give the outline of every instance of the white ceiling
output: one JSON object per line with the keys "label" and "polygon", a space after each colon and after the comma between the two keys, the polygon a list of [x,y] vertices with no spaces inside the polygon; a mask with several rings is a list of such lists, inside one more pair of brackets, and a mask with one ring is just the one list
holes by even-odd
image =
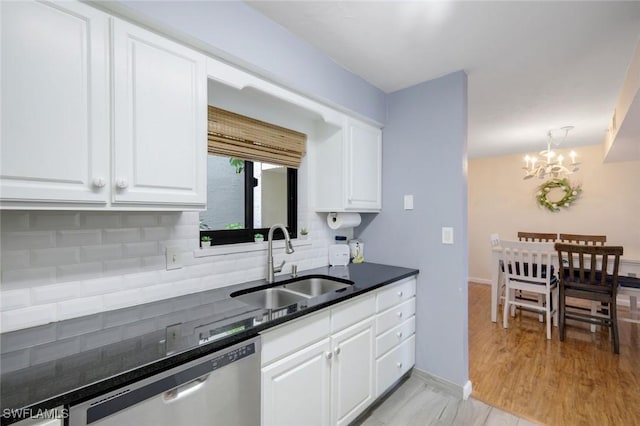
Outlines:
{"label": "white ceiling", "polygon": [[374,2],[352,1],[256,1],[248,4],[325,53],[341,65],[387,93],[396,91],[462,69],[468,74],[469,119],[468,138],[469,158],[537,151],[545,147],[547,131],[569,125],[575,126],[564,143],[565,147],[603,143],[624,78],[640,34],[640,1],[579,1],[559,2],[495,1],[452,1],[428,2],[380,1]]}

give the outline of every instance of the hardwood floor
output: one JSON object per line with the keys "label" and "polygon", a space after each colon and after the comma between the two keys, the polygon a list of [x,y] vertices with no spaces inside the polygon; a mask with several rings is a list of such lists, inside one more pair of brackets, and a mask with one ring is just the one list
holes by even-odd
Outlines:
{"label": "hardwood floor", "polygon": [[564,342],[558,341],[558,327],[553,327],[551,340],[546,339],[545,324],[539,322],[536,313],[519,312],[510,320],[508,329],[503,329],[501,322],[495,323],[490,322],[490,285],[469,283],[469,372],[473,387],[472,397],[537,423],[549,425],[640,425],[640,325],[619,321],[620,343],[620,355],[613,353],[608,329],[589,332],[588,324],[570,323]]}

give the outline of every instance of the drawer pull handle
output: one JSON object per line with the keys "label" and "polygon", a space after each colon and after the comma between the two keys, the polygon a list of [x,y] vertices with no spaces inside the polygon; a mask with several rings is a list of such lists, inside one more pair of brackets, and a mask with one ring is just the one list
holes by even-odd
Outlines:
{"label": "drawer pull handle", "polygon": [[327,352],[326,354],[326,358],[327,360],[331,360],[333,355],[332,352]]}
{"label": "drawer pull handle", "polygon": [[403,317],[403,313],[402,312],[398,312],[397,314],[398,318],[402,318]]}
{"label": "drawer pull handle", "polygon": [[403,366],[402,362],[398,362],[396,365],[398,368],[402,368],[402,364]]}
{"label": "drawer pull handle", "polygon": [[129,185],[127,180],[125,179],[118,179],[116,182],[116,187],[119,189],[126,189],[128,186]]}
{"label": "drawer pull handle", "polygon": [[403,295],[403,291],[400,291],[397,293],[398,297],[402,297]]}
{"label": "drawer pull handle", "polygon": [[337,347],[334,351],[335,355],[337,356],[339,355],[341,351],[340,347]]}
{"label": "drawer pull handle", "polygon": [[403,334],[402,332],[397,332],[397,336],[398,338],[402,338]]}

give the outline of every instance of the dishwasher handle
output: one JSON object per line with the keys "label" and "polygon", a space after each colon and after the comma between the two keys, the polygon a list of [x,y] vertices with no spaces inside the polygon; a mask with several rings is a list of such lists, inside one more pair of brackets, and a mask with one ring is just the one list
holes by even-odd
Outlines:
{"label": "dishwasher handle", "polygon": [[166,391],[163,395],[163,401],[166,403],[171,403],[185,397],[190,394],[195,392],[202,387],[209,377],[209,374],[204,376],[170,390]]}

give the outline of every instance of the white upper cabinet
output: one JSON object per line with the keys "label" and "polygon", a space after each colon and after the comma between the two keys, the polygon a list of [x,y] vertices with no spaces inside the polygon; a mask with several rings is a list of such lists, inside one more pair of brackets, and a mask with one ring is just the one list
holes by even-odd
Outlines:
{"label": "white upper cabinet", "polygon": [[333,129],[328,126],[322,139],[317,145],[315,166],[316,174],[316,203],[315,210],[321,212],[339,212],[343,211],[364,212],[378,212],[382,209],[381,194],[381,183],[382,133],[381,129],[351,118],[345,118],[343,127],[339,129]]}
{"label": "white upper cabinet", "polygon": [[109,108],[108,15],[81,3],[0,2],[1,27],[2,95],[0,186],[3,207],[23,201],[56,201],[74,206],[80,203],[104,207],[108,199],[109,159]]}
{"label": "white upper cabinet", "polygon": [[113,24],[114,144],[114,203],[187,204],[204,205],[206,201],[207,87],[206,64],[204,55],[152,33],[115,18]]}
{"label": "white upper cabinet", "polygon": [[[206,100],[206,63],[204,55],[157,35],[117,19],[80,2],[20,2],[0,2],[2,30],[2,132],[0,182],[0,207],[4,209],[60,209],[179,210],[203,208],[206,204],[207,109]],[[110,38],[109,23],[113,25]]]}

